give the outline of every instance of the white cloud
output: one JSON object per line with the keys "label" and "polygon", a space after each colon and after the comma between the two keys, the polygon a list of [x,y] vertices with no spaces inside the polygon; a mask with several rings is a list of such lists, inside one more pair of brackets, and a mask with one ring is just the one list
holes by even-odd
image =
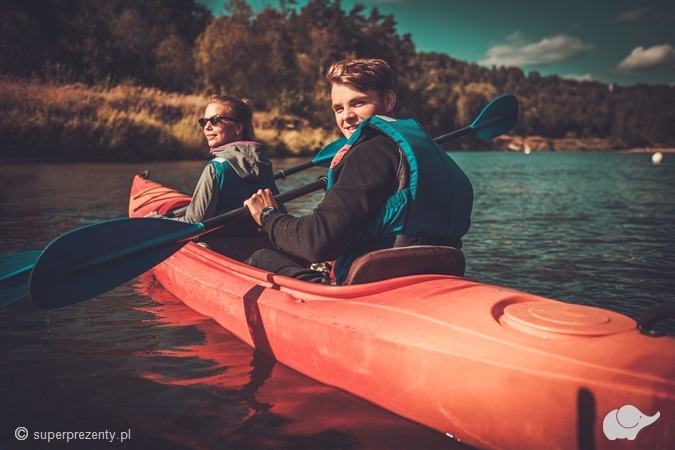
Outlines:
{"label": "white cloud", "polygon": [[675,20],[675,15],[669,12],[661,10],[655,10],[647,8],[640,8],[624,12],[615,18],[615,22],[638,22],[636,21],[644,22],[667,23]]}
{"label": "white cloud", "polygon": [[508,43],[493,46],[486,53],[487,58],[478,63],[487,66],[505,66],[536,67],[548,65],[581,57],[583,53],[594,49],[596,45],[589,43],[584,43],[581,39],[563,34],[545,38],[536,43],[528,43],[518,31],[506,38]]}
{"label": "white cloud", "polygon": [[639,20],[644,17],[645,10],[641,9],[637,9],[625,12],[614,19],[620,22],[626,22]]}
{"label": "white cloud", "polygon": [[594,80],[593,76],[590,74],[570,74],[565,76],[562,78],[569,79],[581,82],[589,82]]}
{"label": "white cloud", "polygon": [[670,69],[675,69],[675,49],[668,43],[663,45],[658,45],[647,48],[641,46],[634,49],[629,56],[619,63],[616,70],[625,72]]}

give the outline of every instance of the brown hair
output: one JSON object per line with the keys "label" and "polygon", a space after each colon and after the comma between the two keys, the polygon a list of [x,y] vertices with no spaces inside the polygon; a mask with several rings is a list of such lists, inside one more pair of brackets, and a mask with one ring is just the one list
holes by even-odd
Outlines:
{"label": "brown hair", "polygon": [[242,124],[244,128],[242,135],[242,140],[249,141],[255,141],[255,134],[252,121],[253,119],[253,109],[252,102],[246,98],[240,99],[227,95],[218,95],[211,98],[210,103],[218,103],[227,108],[230,116]]}
{"label": "brown hair", "polygon": [[382,99],[389,90],[396,92],[394,73],[387,62],[381,59],[353,59],[351,60],[344,60],[333,63],[326,72],[326,78],[332,84],[348,84],[363,92],[374,89]]}

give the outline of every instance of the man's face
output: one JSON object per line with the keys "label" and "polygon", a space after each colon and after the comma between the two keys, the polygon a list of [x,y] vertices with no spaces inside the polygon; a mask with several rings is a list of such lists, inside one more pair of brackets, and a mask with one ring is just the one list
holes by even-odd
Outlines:
{"label": "man's face", "polygon": [[363,92],[358,90],[351,85],[347,84],[339,84],[337,83],[332,85],[331,95],[332,101],[332,108],[335,114],[336,122],[341,131],[346,138],[350,137],[358,127],[361,122],[375,115],[392,115],[396,99],[394,91],[388,91],[382,99],[374,89]]}

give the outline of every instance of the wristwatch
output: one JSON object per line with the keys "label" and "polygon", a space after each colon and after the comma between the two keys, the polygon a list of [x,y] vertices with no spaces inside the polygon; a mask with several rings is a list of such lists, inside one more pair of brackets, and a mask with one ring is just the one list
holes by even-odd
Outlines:
{"label": "wristwatch", "polygon": [[267,218],[271,215],[279,211],[279,210],[272,206],[266,206],[261,212],[259,218],[261,225],[262,225]]}

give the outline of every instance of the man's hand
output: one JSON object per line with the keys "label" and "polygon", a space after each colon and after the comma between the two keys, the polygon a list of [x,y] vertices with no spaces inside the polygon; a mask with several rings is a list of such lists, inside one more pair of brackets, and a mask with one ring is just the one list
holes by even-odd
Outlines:
{"label": "man's hand", "polygon": [[265,207],[271,206],[278,209],[278,205],[270,189],[260,189],[242,204],[250,209],[249,211],[254,221],[260,226],[262,225],[260,221],[260,214]]}

